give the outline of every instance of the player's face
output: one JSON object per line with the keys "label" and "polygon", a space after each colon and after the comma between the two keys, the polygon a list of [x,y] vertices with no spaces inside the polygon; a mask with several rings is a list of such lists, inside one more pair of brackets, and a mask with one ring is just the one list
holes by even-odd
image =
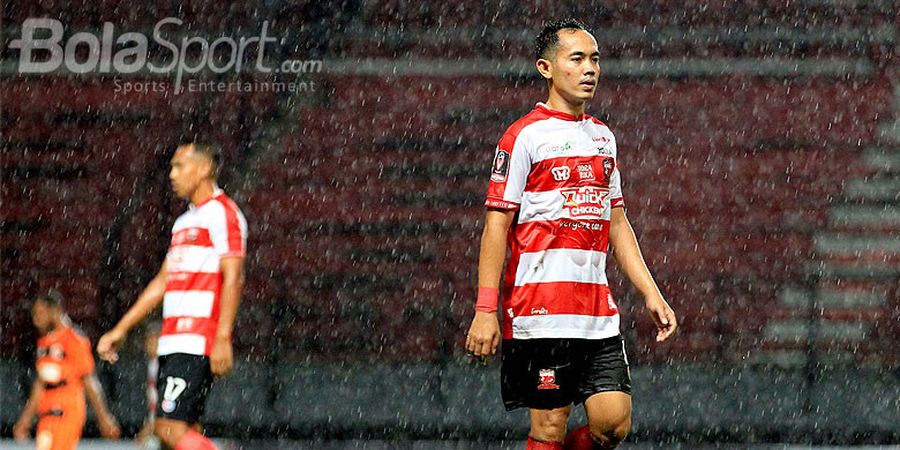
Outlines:
{"label": "player's face", "polygon": [[32,311],[32,320],[34,325],[42,334],[51,331],[55,322],[55,318],[58,313],[57,309],[48,305],[44,302],[39,300],[35,302]]}
{"label": "player's face", "polygon": [[573,103],[582,103],[593,98],[597,87],[599,72],[599,52],[597,42],[591,34],[583,30],[560,30],[559,35],[559,45],[550,68],[553,86],[564,98]]}
{"label": "player's face", "polygon": [[193,146],[181,146],[176,151],[171,161],[171,167],[169,175],[171,186],[173,191],[178,197],[189,199],[193,193],[208,174],[208,163],[203,156],[198,154],[193,150]]}

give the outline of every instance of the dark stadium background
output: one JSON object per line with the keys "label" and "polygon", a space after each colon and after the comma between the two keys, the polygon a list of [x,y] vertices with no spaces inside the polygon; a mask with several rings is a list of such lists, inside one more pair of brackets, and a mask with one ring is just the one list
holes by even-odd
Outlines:
{"label": "dark stadium background", "polygon": [[[896,1],[694,1],[552,2],[411,2],[399,0],[325,2],[272,0],[254,3],[103,0],[96,2],[10,1],[2,3],[2,166],[0,358],[0,431],[8,439],[31,385],[35,334],[29,319],[29,298],[52,287],[66,295],[69,315],[94,342],[123,313],[158,267],[167,249],[168,229],[185,205],[168,191],[167,164],[175,145],[197,136],[221,146],[227,159],[220,185],[239,202],[250,224],[246,290],[235,333],[236,371],[215,389],[204,421],[212,435],[240,442],[259,440],[517,441],[527,434],[526,413],[505,413],[499,400],[498,365],[471,363],[461,347],[475,303],[475,272],[487,174],[494,147],[506,126],[545,98],[545,87],[533,71],[532,40],[545,20],[573,16],[592,26],[603,54],[600,88],[588,111],[608,123],[618,139],[628,211],[652,271],[682,323],[675,339],[660,346],[636,295],[613,268],[609,274],[622,314],[635,385],[633,442],[650,448],[695,443],[887,444],[900,442],[900,92],[897,43],[900,12]],[[252,83],[297,82],[307,87],[296,92],[186,92],[116,92],[121,82],[173,82],[173,74],[70,73],[64,69],[41,75],[19,73],[19,51],[10,47],[26,19],[43,17],[62,21],[66,38],[82,30],[100,36],[103,22],[148,36],[163,17],[179,17],[184,25],[167,27],[170,37],[257,37],[265,20],[276,41],[265,52],[271,66],[285,60],[321,61],[305,73],[262,73],[252,68],[253,51],[242,72],[185,74],[185,80]],[[134,433],[143,420],[144,370],[140,332],[133,332],[121,363],[97,365],[112,406],[126,433]],[[168,56],[156,45],[150,59]],[[98,435],[91,420],[85,435]]]}

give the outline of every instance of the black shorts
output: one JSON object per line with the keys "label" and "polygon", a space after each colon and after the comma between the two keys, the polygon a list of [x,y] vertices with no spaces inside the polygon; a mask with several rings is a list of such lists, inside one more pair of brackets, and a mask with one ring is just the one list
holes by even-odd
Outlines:
{"label": "black shorts", "polygon": [[504,340],[502,347],[501,389],[504,404],[507,410],[523,407],[534,409],[551,409],[563,407],[575,403],[582,403],[593,394],[611,391],[631,392],[631,378],[623,341],[620,335],[612,338],[598,340],[580,339],[548,339]]}
{"label": "black shorts", "polygon": [[208,357],[188,354],[175,353],[167,355],[159,356],[159,367],[157,383],[157,404],[156,413],[157,417],[181,421],[191,424],[198,423],[204,411],[207,399],[213,380]]}

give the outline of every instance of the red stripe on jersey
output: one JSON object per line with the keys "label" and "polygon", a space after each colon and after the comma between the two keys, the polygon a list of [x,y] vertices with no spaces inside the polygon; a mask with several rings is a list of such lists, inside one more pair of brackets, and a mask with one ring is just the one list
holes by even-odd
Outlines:
{"label": "red stripe on jersey", "polygon": [[615,161],[612,157],[594,155],[590,156],[559,157],[546,159],[533,164],[527,183],[524,190],[528,192],[541,192],[570,187],[590,186],[609,187],[610,183],[610,178],[615,168]]}
{"label": "red stripe on jersey", "polygon": [[220,289],[223,277],[221,273],[187,272],[175,272],[168,274],[167,278],[166,291],[211,291],[216,292]]}
{"label": "red stripe on jersey", "polygon": [[245,252],[240,225],[237,213],[237,207],[235,203],[223,195],[217,199],[224,207],[226,219],[226,230],[228,251],[220,256],[244,256]]}
{"label": "red stripe on jersey", "polygon": [[609,247],[608,241],[610,224],[609,220],[602,220],[580,221],[568,219],[561,219],[553,221],[537,221],[518,224],[515,229],[515,239],[523,245],[517,249],[519,253],[525,252],[527,253],[543,251],[553,249],[577,249],[607,252]]}
{"label": "red stripe on jersey", "polygon": [[611,199],[611,208],[625,207],[624,199],[623,197],[619,197],[617,198]]}
{"label": "red stripe on jersey", "polygon": [[217,321],[211,318],[193,317],[186,317],[176,316],[163,319],[162,329],[160,335],[191,334],[197,334],[204,335],[209,340],[213,339],[215,335],[217,327]]}
{"label": "red stripe on jersey", "polygon": [[213,245],[208,229],[199,227],[190,227],[179,230],[172,235],[171,248],[182,246],[193,246],[212,247]]}
{"label": "red stripe on jersey", "polygon": [[615,315],[618,311],[613,302],[609,287],[605,285],[587,283],[567,282],[554,282],[552,283],[538,283],[515,287],[509,300],[504,302],[504,311],[511,307],[515,316],[555,315],[566,314],[572,314],[602,317]]}

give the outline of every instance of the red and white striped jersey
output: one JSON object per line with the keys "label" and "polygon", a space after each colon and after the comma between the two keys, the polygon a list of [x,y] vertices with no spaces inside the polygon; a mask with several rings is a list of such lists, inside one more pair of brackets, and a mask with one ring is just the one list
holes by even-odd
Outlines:
{"label": "red and white striped jersey", "polygon": [[229,257],[244,257],[246,247],[247,223],[239,207],[220,190],[216,189],[212,197],[201,204],[193,205],[174,222],[171,242],[167,257],[167,281],[163,304],[163,323],[158,345],[158,355],[182,353],[198,355],[209,355],[215,335],[219,314],[219,306],[223,277],[220,266],[221,259]]}
{"label": "red and white striped jersey", "polygon": [[576,117],[539,103],[531,112],[510,126],[502,137],[495,153],[486,203],[486,207],[518,211],[508,237],[511,255],[505,274],[502,291],[503,335],[504,339],[569,338],[601,339],[619,335],[619,315],[608,286],[605,270],[608,247],[611,208],[624,206],[616,157],[617,153],[615,138],[607,126],[589,115]]}

